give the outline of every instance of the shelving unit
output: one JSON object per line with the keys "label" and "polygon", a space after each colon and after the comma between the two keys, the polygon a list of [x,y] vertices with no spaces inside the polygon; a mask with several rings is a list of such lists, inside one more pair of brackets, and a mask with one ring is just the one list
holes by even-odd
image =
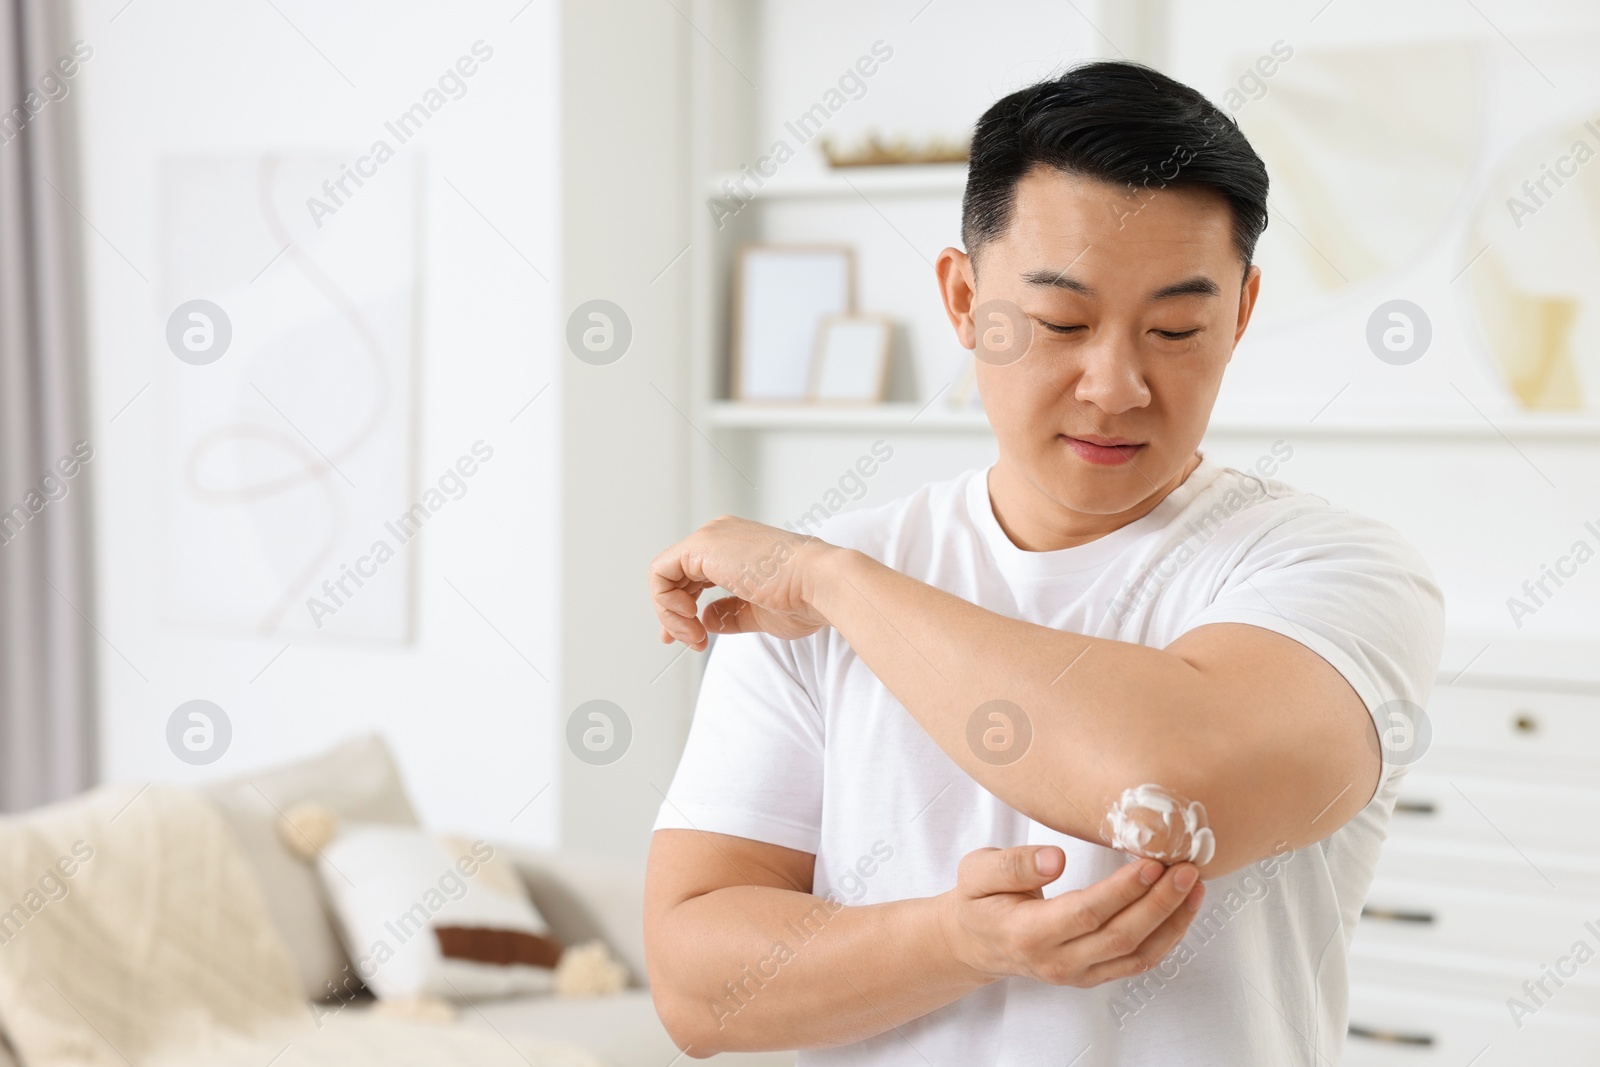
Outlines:
{"label": "shelving unit", "polygon": [[[812,31],[783,21],[797,17],[793,7],[746,0],[695,0],[687,15],[708,39],[696,45],[691,94],[692,266],[687,416],[696,428],[691,509],[698,518],[731,512],[775,522],[800,512],[830,486],[824,472],[846,468],[879,438],[893,441],[896,457],[860,504],[889,500],[914,486],[993,459],[993,436],[981,409],[952,404],[949,385],[965,355],[952,336],[938,299],[931,262],[943,245],[959,245],[960,198],[965,187],[965,165],[827,168],[813,138],[765,176],[756,167],[777,138],[795,139],[778,117],[792,114],[785,100],[813,100],[838,77],[839,57],[819,59],[833,44],[802,48],[793,35]],[[897,323],[889,403],[869,405],[743,404],[729,399],[727,366],[732,266],[740,244],[761,243],[847,243],[856,250],[856,308],[889,315]],[[893,101],[896,55],[871,82],[869,106],[884,106],[882,131],[926,133],[926,104],[909,95]],[[883,12],[829,10],[829,36],[859,41],[863,53],[875,38],[907,33],[905,18],[879,25]],[[846,143],[853,138],[851,102],[825,130]],[[970,89],[972,119],[992,91],[976,79]],[[1093,36],[1067,14],[1059,22],[1088,44]]]}
{"label": "shelving unit", "polygon": [[[1579,416],[1568,420],[1514,416],[1493,419],[1446,417],[1422,421],[1370,414],[1358,419],[1299,421],[1271,417],[1251,418],[1232,416],[1215,418],[1207,429],[1210,437],[1285,435],[1318,438],[1426,438],[1542,440],[1568,441],[1600,440],[1600,419]],[[717,428],[752,430],[810,430],[822,432],[841,430],[991,433],[987,417],[981,409],[901,402],[866,405],[761,404],[719,400],[711,402],[708,423]]]}

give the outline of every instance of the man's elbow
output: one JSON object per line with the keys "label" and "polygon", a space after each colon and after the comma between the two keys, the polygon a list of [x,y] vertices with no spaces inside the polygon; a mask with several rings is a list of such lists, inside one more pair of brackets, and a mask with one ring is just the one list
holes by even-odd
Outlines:
{"label": "man's elbow", "polygon": [[1112,848],[1133,855],[1157,860],[1169,865],[1188,861],[1204,869],[1217,855],[1217,839],[1205,803],[1160,782],[1147,782],[1127,787],[1107,804],[1100,834]]}
{"label": "man's elbow", "polygon": [[657,1017],[674,1045],[690,1058],[703,1059],[729,1050],[716,1006],[700,992],[692,947],[677,938],[667,936],[667,914],[652,916],[657,921],[647,921],[645,933],[646,966],[650,993]]}
{"label": "man's elbow", "polygon": [[694,1059],[704,1059],[726,1050],[716,1042],[716,1031],[709,1023],[704,1005],[693,1005],[692,999],[679,992],[662,988],[660,984],[651,982],[651,996],[658,1018],[674,1045],[685,1055]]}
{"label": "man's elbow", "polygon": [[1106,793],[1099,808],[1098,838],[1117,851],[1171,865],[1190,862],[1199,868],[1203,879],[1218,878],[1281,851],[1282,842],[1267,833],[1277,820],[1257,808],[1268,801],[1269,791],[1240,787],[1240,781],[1261,781],[1259,771],[1226,752],[1217,752],[1209,760],[1203,752],[1190,751],[1180,757],[1148,760],[1107,782]]}
{"label": "man's elbow", "polygon": [[[1143,781],[1125,787],[1106,801],[1100,839],[1115,850],[1170,865],[1187,862],[1198,866],[1203,880],[1217,879],[1253,865],[1282,860],[1288,853],[1332,832],[1342,823],[1340,812],[1292,781],[1298,776],[1289,768],[1270,770],[1220,758],[1210,768],[1202,758],[1181,767],[1149,770]],[[1325,807],[1320,814],[1304,815],[1314,800]]]}

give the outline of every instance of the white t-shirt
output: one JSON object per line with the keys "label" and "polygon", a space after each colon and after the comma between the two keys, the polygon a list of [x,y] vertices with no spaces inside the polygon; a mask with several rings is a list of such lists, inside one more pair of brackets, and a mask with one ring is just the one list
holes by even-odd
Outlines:
{"label": "white t-shirt", "polygon": [[[999,527],[987,492],[987,470],[972,470],[882,506],[837,515],[819,535],[997,613],[1067,631],[1161,648],[1202,624],[1245,623],[1289,636],[1319,654],[1346,678],[1385,731],[1395,727],[1384,704],[1398,698],[1425,705],[1443,648],[1443,600],[1424,562],[1393,530],[1278,482],[1204,461],[1147,516],[1088,544],[1047,553],[1020,550]],[[1062,835],[1027,818],[983,789],[940,749],[835,630],[790,642],[755,633],[720,637],[707,663],[687,748],[655,826],[729,834],[816,854],[814,893],[853,905],[929,896],[952,888],[961,856],[980,847],[1049,842],[1066,850],[1066,869],[1045,895],[1087,886],[1113,873],[1125,859],[1109,848]],[[1209,882],[1203,907],[1180,946],[1150,973],[1086,990],[1015,978],[996,982],[932,1013],[857,1044],[800,1053],[800,1064],[924,1067],[1321,1064],[1340,1061],[1348,1011],[1346,955],[1407,761],[1385,750],[1382,782],[1370,803],[1329,838]],[[746,991],[781,978],[782,963],[819,930],[793,928],[740,979]],[[731,987],[728,1000],[706,1010],[723,1019],[752,994]]]}

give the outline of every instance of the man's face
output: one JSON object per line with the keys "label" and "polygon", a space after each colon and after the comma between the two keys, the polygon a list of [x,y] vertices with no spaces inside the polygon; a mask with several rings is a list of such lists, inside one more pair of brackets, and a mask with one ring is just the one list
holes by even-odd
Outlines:
{"label": "man's face", "polygon": [[977,275],[964,253],[948,249],[938,264],[946,305],[964,345],[978,348],[977,380],[1004,466],[1055,503],[1083,515],[1115,516],[1173,488],[1201,441],[1226,365],[1249,317],[1259,285],[1259,269],[1251,268],[1248,285],[1232,239],[1232,214],[1225,198],[1211,190],[1180,188],[1131,190],[1041,167],[1019,181],[1008,229],[978,252]]}

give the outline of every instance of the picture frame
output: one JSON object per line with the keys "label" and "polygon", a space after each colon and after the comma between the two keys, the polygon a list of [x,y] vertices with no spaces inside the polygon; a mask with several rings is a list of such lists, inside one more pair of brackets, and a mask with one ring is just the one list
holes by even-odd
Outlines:
{"label": "picture frame", "polygon": [[730,334],[730,396],[746,403],[801,403],[809,399],[818,330],[824,318],[854,312],[855,254],[850,246],[753,244],[740,247],[735,260],[733,313]]}
{"label": "picture frame", "polygon": [[808,400],[819,403],[875,404],[884,402],[887,390],[894,323],[887,315],[848,313],[826,317],[819,325],[812,364]]}

